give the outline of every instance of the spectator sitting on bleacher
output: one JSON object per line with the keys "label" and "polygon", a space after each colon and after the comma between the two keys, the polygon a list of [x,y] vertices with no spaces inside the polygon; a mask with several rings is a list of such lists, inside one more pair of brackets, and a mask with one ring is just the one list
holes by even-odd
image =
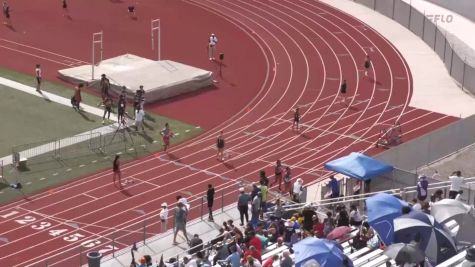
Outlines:
{"label": "spectator sitting on bleacher", "polygon": [[435,193],[431,195],[430,200],[431,203],[434,203],[443,199],[443,191],[440,189],[438,189],[434,192]]}
{"label": "spectator sitting on bleacher", "polygon": [[216,251],[216,253],[213,259],[213,265],[216,265],[218,261],[222,261],[226,260],[229,255],[228,243],[224,242],[221,241],[217,243],[214,248]]}
{"label": "spectator sitting on bleacher", "polygon": [[[248,259],[249,255],[250,256],[258,261],[260,265],[262,263],[261,252],[260,252],[252,245],[244,252],[244,256],[243,260]],[[244,261],[243,263],[245,263]]]}
{"label": "spectator sitting on bleacher", "polygon": [[430,206],[429,202],[423,202],[421,209],[423,212],[430,215]]}
{"label": "spectator sitting on bleacher", "polygon": [[334,219],[331,212],[326,212],[327,218],[324,219],[324,237],[326,237],[335,227]]}
{"label": "spectator sitting on bleacher", "polygon": [[316,216],[316,213],[313,208],[312,209],[311,203],[306,203],[308,204],[305,204],[302,214],[304,219],[303,224],[303,229],[307,230],[305,231],[310,231],[312,230],[313,222],[313,216]]}
{"label": "spectator sitting on bleacher", "polygon": [[203,240],[199,238],[199,236],[198,234],[194,234],[193,238],[190,241],[190,248],[188,253],[192,255],[193,255],[199,251],[202,251],[203,249]]}
{"label": "spectator sitting on bleacher", "polygon": [[273,255],[266,260],[262,266],[263,267],[272,267],[274,262],[278,262],[276,261],[279,260],[279,255],[275,254]]}
{"label": "spectator sitting on bleacher", "polygon": [[401,211],[402,215],[410,213],[412,209],[410,208],[412,207],[405,206],[401,208]]}
{"label": "spectator sitting on bleacher", "polygon": [[291,257],[290,256],[290,252],[287,250],[285,250],[282,255],[280,259],[280,267],[292,267],[293,265],[293,261]]}
{"label": "spectator sitting on bleacher", "polygon": [[349,214],[350,220],[350,225],[355,226],[361,226],[363,220],[361,215],[359,211],[356,206],[357,205],[351,205],[350,208],[350,216]]}
{"label": "spectator sitting on bleacher", "polygon": [[342,206],[342,207],[339,213],[338,212],[337,223],[337,227],[344,226],[349,226],[350,224],[350,222],[348,214],[344,206]]}
{"label": "spectator sitting on bleacher", "polygon": [[245,263],[244,264],[245,267],[262,267],[261,263],[251,256],[246,257],[248,258],[244,258],[247,259]]}
{"label": "spectator sitting on bleacher", "polygon": [[190,260],[185,266],[186,267],[209,267],[211,266],[211,262],[206,258],[203,252],[200,251],[196,253],[196,257],[195,258]]}
{"label": "spectator sitting on bleacher", "polygon": [[262,251],[262,243],[260,238],[258,237],[257,236],[254,231],[250,231],[249,234],[249,238],[248,245],[249,249],[250,247],[254,247],[259,253],[259,255]]}
{"label": "spectator sitting on bleacher", "polygon": [[235,245],[231,247],[231,253],[225,260],[230,266],[231,267],[240,267],[242,251],[239,245],[237,244],[235,244]]}
{"label": "spectator sitting on bleacher", "polygon": [[312,229],[316,237],[320,238],[324,238],[324,225],[320,220],[317,215],[315,215],[312,217],[313,221],[313,229]]}
{"label": "spectator sitting on bleacher", "polygon": [[417,198],[414,198],[410,204],[411,205],[413,210],[416,210],[420,211],[422,207],[420,203],[418,202]]}

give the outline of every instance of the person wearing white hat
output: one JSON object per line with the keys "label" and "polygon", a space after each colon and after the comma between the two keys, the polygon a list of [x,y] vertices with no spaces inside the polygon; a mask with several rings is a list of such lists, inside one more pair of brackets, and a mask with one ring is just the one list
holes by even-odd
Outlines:
{"label": "person wearing white hat", "polygon": [[218,40],[215,34],[213,32],[209,38],[208,50],[209,54],[209,60],[215,60],[214,54],[215,52],[216,47]]}
{"label": "person wearing white hat", "polygon": [[165,232],[167,231],[167,227],[168,211],[167,203],[165,202],[161,204],[161,210],[159,216],[160,216],[161,226],[161,232]]}

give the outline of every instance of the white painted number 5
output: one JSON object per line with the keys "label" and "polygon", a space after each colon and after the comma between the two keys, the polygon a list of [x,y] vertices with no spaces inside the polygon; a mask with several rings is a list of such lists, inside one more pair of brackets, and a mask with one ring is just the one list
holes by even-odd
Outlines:
{"label": "white painted number 5", "polygon": [[83,235],[78,233],[74,233],[74,234],[64,237],[63,239],[68,242],[73,242],[78,240],[83,237],[85,236]]}

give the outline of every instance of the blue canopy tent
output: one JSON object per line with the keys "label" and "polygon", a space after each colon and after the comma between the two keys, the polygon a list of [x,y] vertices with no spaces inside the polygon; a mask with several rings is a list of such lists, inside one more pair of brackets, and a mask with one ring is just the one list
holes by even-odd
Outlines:
{"label": "blue canopy tent", "polygon": [[352,152],[350,155],[325,163],[324,167],[329,170],[331,170],[359,180],[366,181],[386,173],[393,171],[394,167],[385,163],[365,155],[361,153]]}

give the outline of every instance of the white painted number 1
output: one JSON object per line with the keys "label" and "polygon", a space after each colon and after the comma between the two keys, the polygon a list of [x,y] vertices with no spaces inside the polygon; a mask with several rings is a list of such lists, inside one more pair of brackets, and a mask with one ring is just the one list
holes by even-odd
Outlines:
{"label": "white painted number 1", "polygon": [[19,211],[12,211],[8,213],[3,215],[0,215],[0,217],[6,219],[15,215],[19,213]]}

